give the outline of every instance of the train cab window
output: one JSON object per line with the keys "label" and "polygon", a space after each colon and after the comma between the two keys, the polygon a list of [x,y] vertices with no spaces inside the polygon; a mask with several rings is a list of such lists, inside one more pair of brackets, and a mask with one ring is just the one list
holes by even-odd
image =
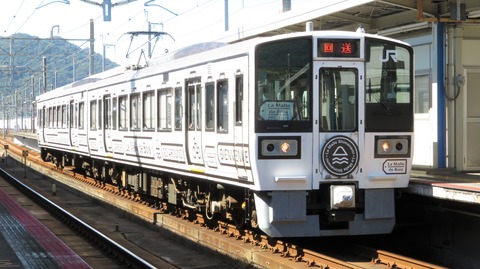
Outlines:
{"label": "train cab window", "polygon": [[182,116],[183,118],[182,109],[182,89],[181,87],[177,87],[176,89],[175,87],[175,109],[174,107],[175,113],[175,130],[182,130]]}
{"label": "train cab window", "polygon": [[409,130],[413,131],[413,121],[414,117],[413,106],[413,91],[414,84],[413,79],[414,77],[412,65],[414,64],[412,47],[404,46],[392,42],[374,39],[366,39],[366,44],[365,96],[365,124],[366,132],[378,132],[383,131],[392,132]]}
{"label": "train cab window", "polygon": [[255,67],[256,84],[255,103],[255,131],[260,132],[308,132],[312,130],[312,99],[313,94],[312,87],[312,42],[311,38],[301,37],[262,44],[257,47],[255,54],[256,58]]}
{"label": "train cab window", "polygon": [[143,124],[144,130],[154,130],[155,126],[154,122],[155,118],[154,108],[155,92],[153,91],[143,92]]}
{"label": "train cab window", "polygon": [[170,88],[166,89],[161,89],[158,91],[157,98],[158,99],[157,104],[158,109],[157,111],[158,115],[157,119],[157,124],[158,130],[163,131],[170,131],[172,127],[171,128],[172,121],[171,117],[172,109],[172,90],[173,89]]}
{"label": "train cab window", "polygon": [[227,80],[217,81],[217,131],[223,133],[227,133],[228,131],[228,108],[229,104],[228,99],[228,82]]}
{"label": "train cab window", "polygon": [[235,102],[236,102],[235,107],[235,115],[236,121],[235,121],[237,126],[241,126],[242,124],[242,118],[243,108],[242,110],[243,104],[243,75],[242,75],[235,77],[236,83],[236,87],[235,91],[236,95]]}
{"label": "train cab window", "polygon": [[112,109],[111,113],[112,117],[111,124],[111,128],[112,130],[116,130],[117,128],[117,97],[113,97],[112,100]]}
{"label": "train cab window", "polygon": [[95,100],[90,102],[90,130],[96,130],[97,126],[97,101]]}
{"label": "train cab window", "polygon": [[215,118],[215,87],[213,82],[205,84],[205,95],[206,93],[205,102],[205,130],[208,131],[214,131],[214,126],[215,126],[214,122]]}
{"label": "train cab window", "polygon": [[78,105],[78,128],[80,129],[84,129],[85,125],[85,104],[84,102],[80,102]]}
{"label": "train cab window", "polygon": [[119,125],[119,130],[126,130],[128,129],[127,122],[127,97],[126,95],[124,96],[120,96],[119,99],[119,105],[118,109],[119,113],[118,115]]}
{"label": "train cab window", "polygon": [[321,131],[355,131],[357,127],[357,110],[358,74],[357,69],[335,68],[322,68],[320,72],[320,127]]}
{"label": "train cab window", "polygon": [[131,130],[139,130],[141,126],[141,122],[140,113],[141,112],[140,105],[141,107],[140,100],[140,94],[136,93],[138,94],[131,94],[130,99],[130,126]]}

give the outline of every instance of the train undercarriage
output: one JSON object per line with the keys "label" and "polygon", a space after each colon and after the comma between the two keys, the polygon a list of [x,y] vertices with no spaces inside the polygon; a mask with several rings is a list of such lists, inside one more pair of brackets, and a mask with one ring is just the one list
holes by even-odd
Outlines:
{"label": "train undercarriage", "polygon": [[180,208],[203,214],[208,220],[219,219],[230,222],[238,227],[258,228],[253,194],[250,190],[234,186],[225,185],[214,182],[207,182],[199,179],[148,169],[102,160],[98,160],[79,155],[55,151],[48,151],[42,148],[42,160],[54,163],[59,170],[69,166],[74,167],[75,172],[92,178],[99,183],[113,185],[123,192],[127,192],[132,196],[136,197],[154,207],[160,208],[163,203],[168,203],[168,210],[174,212]]}

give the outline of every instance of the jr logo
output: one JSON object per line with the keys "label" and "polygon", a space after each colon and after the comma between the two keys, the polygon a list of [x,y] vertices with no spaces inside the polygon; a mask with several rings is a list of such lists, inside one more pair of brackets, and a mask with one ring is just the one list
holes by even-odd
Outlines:
{"label": "jr logo", "polygon": [[390,56],[394,62],[398,62],[397,55],[397,51],[395,50],[387,50],[385,56],[385,58],[382,58],[382,55],[379,56],[379,60],[382,62],[386,62],[389,61]]}

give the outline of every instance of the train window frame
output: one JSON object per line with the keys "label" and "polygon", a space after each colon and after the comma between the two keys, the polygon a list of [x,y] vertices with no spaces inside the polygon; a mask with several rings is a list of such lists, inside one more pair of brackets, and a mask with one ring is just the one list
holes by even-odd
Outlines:
{"label": "train window frame", "polygon": [[183,102],[182,98],[183,94],[183,89],[181,86],[177,86],[174,90],[174,114],[175,116],[174,121],[175,119],[174,127],[176,131],[182,131],[183,113],[183,105],[182,107]]}
{"label": "train window frame", "polygon": [[413,131],[414,123],[414,78],[415,76],[413,67],[414,63],[413,48],[406,44],[402,44],[386,40],[370,37],[365,39],[365,99],[364,103],[365,107],[365,132],[384,132]]}
{"label": "train window frame", "polygon": [[210,132],[215,132],[216,106],[215,83],[213,82],[208,82],[206,83],[205,84],[205,111],[204,109],[205,115],[204,114],[205,121],[205,131]]}
{"label": "train window frame", "polygon": [[117,123],[118,103],[118,99],[115,95],[112,99],[112,106],[111,104],[112,110],[112,130],[116,130],[117,128]]}
{"label": "train window frame", "polygon": [[[255,103],[254,108],[255,132],[260,133],[283,132],[312,132],[313,128],[313,76],[313,42],[312,37],[307,36],[305,37],[297,37],[263,43],[256,46],[254,59],[255,71]],[[293,93],[286,89],[293,89]],[[288,71],[287,75],[284,71]]]}
{"label": "train window frame", "polygon": [[89,111],[90,119],[90,123],[89,127],[91,131],[95,131],[97,128],[97,116],[98,118],[97,111],[98,107],[97,106],[97,100],[91,100],[90,102]]}
{"label": "train window frame", "polygon": [[37,113],[38,117],[37,126],[39,129],[43,129],[44,127],[44,112],[45,108],[43,107],[39,109],[38,108]]}
{"label": "train window frame", "polygon": [[191,131],[201,131],[202,127],[202,90],[200,78],[196,77],[196,78],[186,80],[187,98],[187,103],[188,109],[187,107],[188,130]]}
{"label": "train window frame", "polygon": [[127,131],[128,129],[128,103],[128,95],[122,95],[118,97],[118,130],[121,131]]}
{"label": "train window frame", "polygon": [[97,111],[98,115],[97,130],[102,130],[103,124],[103,117],[104,113],[103,108],[103,103],[101,99],[99,99],[98,101],[97,99],[97,104],[98,108]]}
{"label": "train window frame", "polygon": [[243,97],[244,91],[244,87],[243,74],[241,74],[235,76],[235,122],[236,126],[242,126],[243,122],[243,104],[244,100]]}
{"label": "train window frame", "polygon": [[[217,101],[216,106],[217,110],[216,117],[217,115],[216,125],[217,133],[228,133],[229,127],[229,106],[228,97],[229,93],[228,84],[228,79],[217,80],[216,87],[216,93]],[[222,88],[226,85],[225,89]]]}
{"label": "train window frame", "polygon": [[69,106],[69,108],[67,112],[68,113],[69,121],[69,128],[71,129],[75,127],[74,116],[75,118],[74,107],[74,102],[72,101],[70,101]]}
{"label": "train window frame", "polygon": [[[358,112],[359,108],[358,104],[359,80],[359,71],[357,68],[343,67],[325,67],[320,69],[319,74],[319,85],[321,105],[322,109],[319,109],[319,116],[320,122],[319,126],[320,132],[353,132],[358,130]],[[331,79],[331,88],[326,91],[327,86],[322,85],[325,83],[324,77],[327,73],[338,76]],[[346,83],[344,78],[347,76],[346,82],[348,80],[348,73],[352,73],[353,79],[349,79],[355,84],[345,84]],[[353,112],[353,116],[345,114],[345,111]],[[344,84],[335,84],[343,81]],[[348,106],[354,106],[352,108]]]}
{"label": "train window frame", "polygon": [[78,103],[78,129],[79,129],[83,130],[85,127],[85,103],[86,102],[82,101]]}
{"label": "train window frame", "polygon": [[153,90],[147,90],[142,93],[142,108],[143,112],[142,115],[143,131],[155,131],[155,91]]}
{"label": "train window frame", "polygon": [[59,119],[61,115],[60,112],[60,106],[55,106],[54,113],[54,128],[60,128]]}
{"label": "train window frame", "polygon": [[157,130],[164,132],[170,132],[172,129],[172,103],[173,97],[172,88],[171,87],[167,88],[162,88],[157,90]]}
{"label": "train window frame", "polygon": [[140,93],[133,93],[129,95],[130,99],[129,106],[130,109],[129,114],[130,118],[129,122],[130,130],[133,131],[139,131],[141,130],[142,122],[141,124],[142,116],[141,114],[142,110],[142,104],[141,97]]}
{"label": "train window frame", "polygon": [[62,120],[61,122],[62,122],[61,128],[63,129],[66,129],[68,126],[67,108],[67,107],[64,103],[64,105],[62,105],[62,111],[61,109],[62,118],[61,116]]}
{"label": "train window frame", "polygon": [[104,95],[103,98],[103,115],[104,119],[103,122],[105,130],[110,130],[112,126],[112,99],[110,95]]}

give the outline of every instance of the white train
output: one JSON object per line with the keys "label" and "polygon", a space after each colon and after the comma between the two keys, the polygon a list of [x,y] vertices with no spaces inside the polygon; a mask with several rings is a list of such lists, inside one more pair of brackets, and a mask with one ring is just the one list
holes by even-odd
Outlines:
{"label": "white train", "polygon": [[75,165],[101,181],[117,184],[120,188],[134,192],[153,204],[165,201],[204,213],[208,218],[225,217],[240,226],[248,225],[274,237],[328,236],[390,233],[395,224],[394,189],[407,187],[411,170],[414,109],[413,102],[413,50],[409,45],[395,40],[362,33],[337,31],[308,31],[297,33],[249,40],[227,45],[203,44],[168,54],[144,67],[117,68],[48,92],[37,97],[39,142],[44,160],[56,160],[61,165]]}

